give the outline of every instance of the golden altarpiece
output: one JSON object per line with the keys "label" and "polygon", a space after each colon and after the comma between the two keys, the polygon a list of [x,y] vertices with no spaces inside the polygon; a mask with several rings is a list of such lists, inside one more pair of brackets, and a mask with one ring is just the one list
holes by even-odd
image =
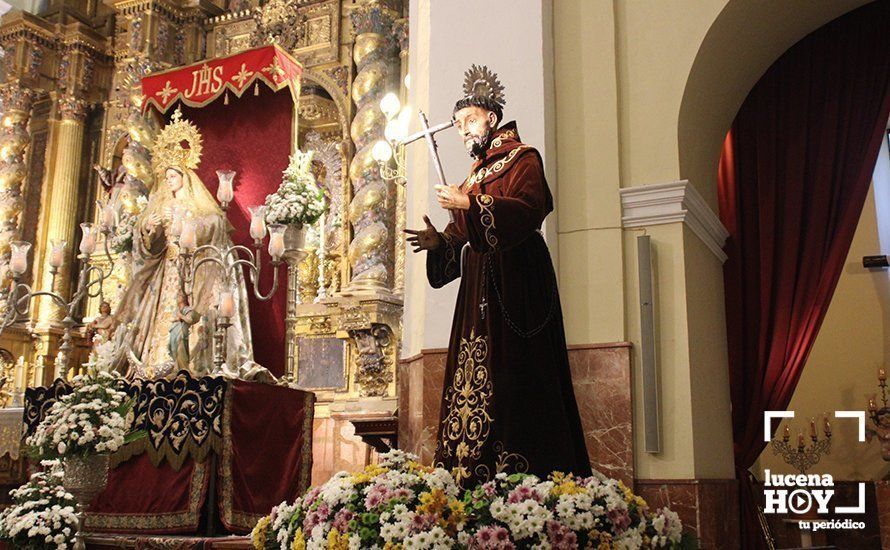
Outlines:
{"label": "golden altarpiece", "polygon": [[[330,209],[300,263],[288,263],[287,369],[301,387],[317,392],[313,479],[326,479],[333,471],[357,467],[369,460],[370,448],[353,435],[352,419],[392,417],[396,404],[396,371],[401,329],[404,252],[397,239],[404,225],[404,189],[377,176],[371,150],[387,124],[378,102],[388,91],[403,95],[407,61],[407,7],[399,0],[271,0],[260,5],[254,0],[52,0],[44,13],[9,12],[0,20],[0,45],[3,51],[0,90],[0,271],[6,272],[11,240],[35,243],[27,276],[35,288],[49,288],[52,280],[45,266],[51,240],[77,241],[78,223],[97,218],[96,200],[103,195],[103,182],[126,175],[151,187],[150,146],[158,127],[141,116],[139,80],[147,74],[276,42],[304,65],[297,120],[298,147],[315,151],[314,173],[330,197]],[[46,384],[57,372],[53,365],[62,334],[58,309],[48,302],[34,301],[29,321],[10,326],[0,337],[0,360],[8,381],[3,391],[4,405],[10,405],[25,386]],[[77,270],[73,252],[69,251],[68,269],[55,278],[55,291],[69,296]],[[71,364],[80,364],[88,354],[84,328],[80,328]],[[122,288],[127,282],[126,262],[115,261],[111,287]],[[82,312],[86,321],[97,315],[98,299],[89,301]],[[114,305],[114,288],[104,296]]]}

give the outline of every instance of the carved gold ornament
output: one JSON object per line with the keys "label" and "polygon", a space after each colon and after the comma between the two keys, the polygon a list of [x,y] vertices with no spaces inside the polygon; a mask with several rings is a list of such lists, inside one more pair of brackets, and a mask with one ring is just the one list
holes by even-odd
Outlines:
{"label": "carved gold ornament", "polygon": [[[191,122],[182,118],[181,111],[177,108],[170,121],[160,132],[154,145],[153,152],[153,158],[157,172],[170,167],[182,169],[196,169],[199,164],[202,151],[202,138],[196,126]],[[188,147],[183,148],[183,141]]]}

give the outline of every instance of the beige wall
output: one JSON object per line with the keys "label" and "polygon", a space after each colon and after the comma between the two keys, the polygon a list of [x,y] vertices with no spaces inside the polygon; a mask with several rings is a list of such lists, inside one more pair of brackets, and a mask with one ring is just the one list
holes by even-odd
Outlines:
{"label": "beige wall", "polygon": [[[879,393],[877,371],[880,366],[890,369],[890,364],[885,362],[884,349],[890,338],[890,327],[884,313],[890,299],[888,288],[890,274],[885,270],[870,271],[862,267],[862,256],[890,252],[886,247],[882,250],[878,237],[878,219],[876,213],[875,194],[873,190],[868,195],[842,274],[823,324],[789,406],[797,415],[790,423],[792,437],[795,442],[798,430],[803,428],[805,437],[809,434],[808,418],[836,410],[866,410],[869,396]],[[882,460],[878,442],[858,443],[857,438],[857,424],[854,420],[832,419],[833,432],[832,451],[811,471],[829,473],[837,479],[850,480],[881,479],[890,472],[890,465]],[[775,472],[794,472],[768,447],[759,459],[759,467],[755,472],[759,477],[765,467]],[[787,421],[780,425],[780,434]]]}
{"label": "beige wall", "polygon": [[[560,284],[569,344],[630,340],[634,345],[635,395],[642,395],[639,380],[639,308],[635,244],[636,231],[622,230],[619,189],[687,179],[716,210],[716,169],[722,139],[746,94],[769,65],[801,37],[867,0],[789,0],[781,3],[764,0],[664,0],[657,2],[638,0],[561,0],[553,3],[554,70],[555,76]],[[657,254],[656,349],[660,371],[662,453],[642,453],[642,403],[635,401],[636,470],[640,478],[734,477],[733,466],[721,263],[688,228],[678,224],[647,227]]]}

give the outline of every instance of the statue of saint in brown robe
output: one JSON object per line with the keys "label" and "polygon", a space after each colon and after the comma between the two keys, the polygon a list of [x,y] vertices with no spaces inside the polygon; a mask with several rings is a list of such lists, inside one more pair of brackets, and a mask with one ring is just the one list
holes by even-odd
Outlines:
{"label": "statue of saint in brown robe", "polygon": [[543,220],[554,208],[538,151],[520,141],[515,123],[509,123],[493,132],[490,145],[460,189],[470,197],[469,210],[454,210],[455,218],[440,234],[444,245],[427,252],[427,273],[430,284],[436,289],[459,277],[460,283],[447,360],[435,464],[452,471],[461,485],[467,488],[492,478],[497,472],[529,472],[545,478],[552,470],[590,476],[591,471],[572,385],[556,277],[548,250],[540,230]]}

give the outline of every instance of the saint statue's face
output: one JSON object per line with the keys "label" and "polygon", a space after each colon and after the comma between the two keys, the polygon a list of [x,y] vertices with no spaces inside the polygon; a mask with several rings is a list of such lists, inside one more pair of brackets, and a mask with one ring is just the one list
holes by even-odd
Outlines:
{"label": "saint statue's face", "polygon": [[168,168],[165,173],[165,182],[173,193],[175,193],[181,189],[183,185],[183,178],[182,174],[178,171],[172,168]]}
{"label": "saint statue's face", "polygon": [[469,106],[456,111],[453,116],[455,125],[468,153],[475,158],[481,158],[487,148],[490,137],[497,124],[497,117],[495,113],[477,106]]}

